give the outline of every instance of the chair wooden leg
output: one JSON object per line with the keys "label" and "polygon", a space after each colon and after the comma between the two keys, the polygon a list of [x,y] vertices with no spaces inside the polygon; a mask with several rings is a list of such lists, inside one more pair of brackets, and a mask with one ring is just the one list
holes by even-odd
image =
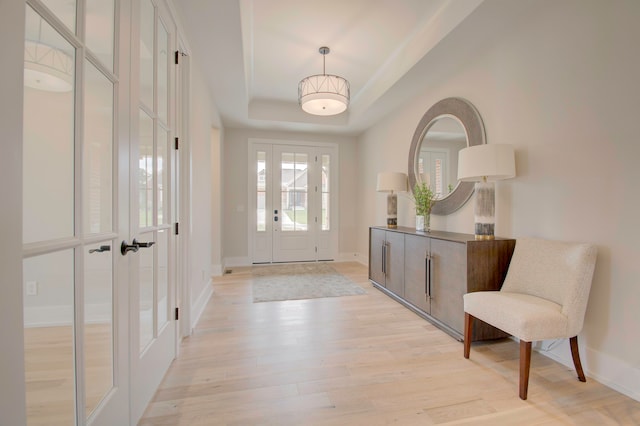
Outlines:
{"label": "chair wooden leg", "polygon": [[465,312],[464,331],[464,357],[468,359],[470,355],[470,349],[472,337],[473,316]]}
{"label": "chair wooden leg", "polygon": [[579,355],[578,343],[577,336],[575,336],[570,338],[570,344],[573,361],[577,372],[579,381],[586,382],[586,379],[582,367]]}
{"label": "chair wooden leg", "polygon": [[527,398],[528,387],[530,366],[531,358],[531,353],[532,343],[520,340],[520,372],[519,395],[522,400],[526,400]]}

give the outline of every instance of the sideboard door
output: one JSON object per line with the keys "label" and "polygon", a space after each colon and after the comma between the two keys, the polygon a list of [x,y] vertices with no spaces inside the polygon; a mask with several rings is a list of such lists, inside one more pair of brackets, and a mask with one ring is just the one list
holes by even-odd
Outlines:
{"label": "sideboard door", "polygon": [[430,238],[422,236],[406,234],[405,237],[405,279],[404,298],[411,304],[427,313],[431,313],[427,296],[428,292],[427,285],[427,254],[430,249]]}
{"label": "sideboard door", "polygon": [[369,260],[369,279],[382,286],[386,286],[385,266],[384,262],[385,258],[386,231],[378,229],[370,228],[370,235]]}
{"label": "sideboard door", "polygon": [[386,288],[398,296],[404,297],[404,273],[405,261],[404,242],[405,234],[397,232],[387,231],[386,236],[387,256],[386,277]]}
{"label": "sideboard door", "polygon": [[456,331],[462,334],[464,319],[463,296],[466,292],[467,286],[467,273],[466,244],[460,242],[431,239],[431,261],[432,269],[430,314]]}

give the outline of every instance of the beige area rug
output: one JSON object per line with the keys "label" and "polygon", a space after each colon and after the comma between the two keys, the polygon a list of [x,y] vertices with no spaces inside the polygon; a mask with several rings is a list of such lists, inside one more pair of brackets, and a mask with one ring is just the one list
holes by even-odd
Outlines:
{"label": "beige area rug", "polygon": [[366,294],[366,291],[345,276],[339,273],[330,265],[323,263],[298,263],[292,264],[256,266],[252,267],[253,283],[253,303],[262,302],[348,296]]}

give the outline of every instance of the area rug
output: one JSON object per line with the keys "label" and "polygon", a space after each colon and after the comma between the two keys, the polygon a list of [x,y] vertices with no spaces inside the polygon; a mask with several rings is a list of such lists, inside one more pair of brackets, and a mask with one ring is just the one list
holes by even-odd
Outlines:
{"label": "area rug", "polygon": [[259,302],[293,300],[347,296],[366,294],[366,291],[345,276],[339,273],[330,265],[323,263],[301,263],[297,264],[258,266],[252,267],[253,283],[253,303]]}

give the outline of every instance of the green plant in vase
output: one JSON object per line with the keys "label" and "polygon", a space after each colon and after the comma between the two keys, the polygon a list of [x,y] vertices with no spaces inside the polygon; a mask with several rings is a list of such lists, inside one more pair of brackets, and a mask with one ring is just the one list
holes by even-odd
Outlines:
{"label": "green plant in vase", "polygon": [[416,212],[416,230],[421,231],[429,231],[430,215],[434,202],[435,194],[431,188],[426,183],[422,182],[423,183],[417,183],[414,189],[414,196]]}

